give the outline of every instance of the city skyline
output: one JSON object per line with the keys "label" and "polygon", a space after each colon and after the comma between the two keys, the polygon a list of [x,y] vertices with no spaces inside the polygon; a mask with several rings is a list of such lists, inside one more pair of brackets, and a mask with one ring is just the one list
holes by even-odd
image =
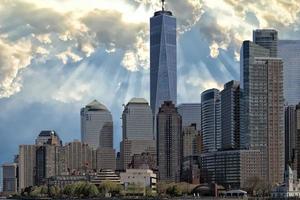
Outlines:
{"label": "city skyline", "polygon": [[[7,84],[1,84],[1,98],[0,103],[4,108],[4,112],[0,115],[3,122],[0,127],[1,136],[5,139],[1,142],[1,162],[9,161],[16,152],[16,145],[30,143],[40,130],[50,129],[56,130],[65,143],[79,137],[79,127],[73,127],[79,120],[77,107],[85,105],[92,99],[97,99],[107,105],[112,112],[114,121],[117,121],[114,133],[117,138],[114,142],[114,147],[118,147],[121,135],[120,128],[120,116],[121,105],[133,97],[142,97],[149,100],[148,91],[148,82],[144,79],[148,75],[148,67],[142,68],[143,57],[149,57],[136,50],[140,57],[132,59],[132,51],[127,49],[126,44],[108,43],[103,50],[95,48],[104,41],[100,41],[96,44],[82,46],[81,50],[87,54],[84,58],[80,57],[76,51],[67,49],[63,54],[57,54],[55,58],[62,59],[53,61],[44,54],[48,43],[56,43],[51,31],[48,37],[44,34],[34,33],[38,36],[31,35],[31,40],[38,40],[30,43],[36,50],[27,66],[28,58],[23,58],[21,65],[27,65],[22,71],[22,75],[17,74],[15,78],[22,77],[22,88],[14,78],[7,89]],[[193,47],[190,37],[201,40],[201,36],[195,33],[194,28],[202,24],[203,16],[207,17],[205,12],[194,24],[189,24],[178,14],[180,22],[179,50],[178,67],[179,75],[178,86],[178,103],[192,102],[200,102],[200,93],[207,89],[215,87],[221,90],[223,84],[233,79],[238,80],[237,63],[234,59],[235,51],[234,42],[230,41],[227,50],[226,43],[222,48],[222,41],[214,37],[207,39],[208,36],[202,35],[208,41],[201,42],[206,51],[201,53],[199,58],[188,49],[202,50],[202,47]],[[29,52],[23,52],[19,48],[24,48],[26,42],[15,38],[19,35],[9,35],[9,26],[5,25],[0,30],[1,34],[7,34],[8,36],[1,40],[1,45],[5,47],[18,41],[15,47],[19,52],[19,56]],[[56,67],[56,71],[60,69],[64,76],[57,77],[58,71],[48,73],[48,71],[38,67],[41,61],[44,65],[63,66],[71,66],[67,69]],[[105,67],[116,63],[105,59],[122,54],[122,47],[125,53],[119,68],[113,69]],[[115,78],[116,82],[110,86],[106,75],[119,72],[119,77]],[[186,8],[201,11],[196,1],[188,1]],[[84,23],[88,24],[90,29],[95,28],[93,23],[98,13],[93,13],[92,19],[85,19]],[[40,9],[38,1],[22,1],[34,5],[34,12]],[[9,126],[8,121],[14,117],[16,123],[20,123],[19,127]],[[68,42],[70,37],[74,37],[73,33],[59,35]],[[102,67],[94,75],[92,69],[98,65]],[[174,8],[175,16],[179,12],[175,5],[169,4],[170,8]],[[39,78],[41,85],[36,85],[31,79]],[[5,145],[12,139],[16,142],[12,147]],[[215,7],[207,2],[204,8],[208,9]],[[45,95],[39,91],[48,89],[49,95]],[[296,37],[287,37],[288,33],[278,30],[288,38],[297,39]],[[106,95],[113,88],[117,88],[115,93]],[[131,5],[135,9],[148,5]],[[122,96],[119,100],[109,101],[117,96]],[[4,148],[8,148],[8,154],[3,155]],[[15,132],[12,138],[6,138],[6,134],[10,135]],[[261,19],[262,27],[266,26],[266,22]],[[253,27],[249,26],[248,32],[252,32]],[[80,77],[84,71],[85,80]],[[124,82],[122,74],[127,76]],[[95,86],[101,83],[101,89]],[[55,9],[55,2],[50,9]],[[26,115],[33,116],[26,120]],[[99,92],[92,92],[105,88]],[[246,40],[252,37],[248,37],[241,40]],[[51,51],[47,54],[54,55]],[[134,27],[133,31],[140,27]],[[221,37],[224,33],[218,33]],[[135,69],[138,65],[141,69]],[[29,27],[33,25],[30,21]],[[137,83],[138,87],[133,87]],[[20,105],[22,101],[25,105]],[[46,79],[48,82],[41,81]],[[33,42],[41,42],[36,44]],[[211,67],[215,65],[219,67]],[[47,29],[42,31],[47,32]]]}

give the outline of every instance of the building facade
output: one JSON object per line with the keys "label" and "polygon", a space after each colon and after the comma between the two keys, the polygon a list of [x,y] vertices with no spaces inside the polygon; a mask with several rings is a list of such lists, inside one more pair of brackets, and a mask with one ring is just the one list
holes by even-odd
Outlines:
{"label": "building facade", "polygon": [[278,33],[276,30],[270,29],[258,29],[253,31],[253,42],[261,46],[270,51],[270,57],[277,57],[278,51]]}
{"label": "building facade", "polygon": [[178,108],[178,113],[181,115],[182,119],[182,127],[190,126],[192,124],[196,124],[196,129],[200,131],[201,131],[201,103],[186,103],[178,105],[177,110]]}
{"label": "building facade", "polygon": [[87,144],[74,140],[76,141],[71,142],[67,144],[60,150],[59,157],[59,167],[60,175],[78,175],[85,174],[90,171],[97,169],[97,166],[96,151]]}
{"label": "building facade", "polygon": [[166,101],[171,101],[176,105],[177,99],[177,53],[176,30],[176,18],[172,14],[172,12],[163,10],[155,12],[154,16],[150,20],[150,102],[152,110],[155,116],[160,106]]}
{"label": "building facade", "polygon": [[120,147],[121,159],[122,169],[125,170],[132,167],[129,165],[132,163],[132,159],[135,154],[139,154],[146,153],[156,154],[156,144],[154,140],[128,140],[124,139],[126,140],[121,141]]}
{"label": "building facade", "polygon": [[256,177],[262,177],[262,153],[258,150],[228,150],[226,151],[219,151],[201,154],[201,182],[206,183],[215,183],[223,186],[228,189],[238,189],[247,187],[247,183],[251,178]]}
{"label": "building facade", "polygon": [[180,182],[180,175],[182,160],[182,125],[181,116],[178,114],[177,109],[173,103],[169,101],[165,101],[159,110],[157,117],[157,150],[158,160],[159,178],[161,181]]}
{"label": "building facade", "polygon": [[196,124],[192,124],[192,125],[185,127],[183,127],[183,148],[183,159],[184,157],[195,156],[199,156],[201,152],[201,144],[199,144],[199,137],[201,136],[199,131],[197,131],[196,126]]}
{"label": "building facade", "polygon": [[300,92],[299,94],[300,88],[300,40],[279,40],[278,45],[278,57],[282,58],[283,60],[284,65],[283,69],[284,79],[284,92],[285,104],[290,105],[295,105],[299,103],[300,101]]}
{"label": "building facade", "polygon": [[[240,107],[241,115],[241,122],[240,120],[241,125],[240,142],[241,148],[247,149],[254,146],[262,146],[264,145],[259,143],[263,141],[266,124],[263,124],[259,126],[256,125],[257,121],[257,116],[250,115],[256,109],[257,105],[251,96],[252,90],[254,90],[254,79],[255,79],[254,75],[255,69],[254,67],[255,57],[269,56],[269,50],[262,47],[250,41],[244,41],[241,49],[240,56],[240,69],[241,81],[240,85],[241,93],[241,109]],[[264,107],[266,107],[266,102],[261,100],[260,104],[264,103]],[[263,115],[265,113],[259,112]],[[259,89],[257,86],[255,89]],[[258,118],[263,118],[262,116]]]}
{"label": "building facade", "polygon": [[35,181],[34,176],[35,178],[36,157],[36,150],[37,146],[35,145],[20,145],[19,148],[19,192],[23,189],[30,186],[34,186],[35,185]]}
{"label": "building facade", "polygon": [[4,194],[5,195],[9,195],[16,194],[18,191],[18,166],[16,163],[12,163],[10,164],[3,164],[2,166],[3,180],[3,186],[2,190]]}
{"label": "building facade", "polygon": [[292,170],[297,170],[297,155],[298,149],[297,140],[298,142],[297,133],[297,123],[296,106],[292,105],[288,105],[290,106],[285,106],[285,167],[290,166]]}
{"label": "building facade", "polygon": [[112,116],[110,112],[107,108],[107,107],[95,100],[83,108],[81,110],[81,141],[96,150],[99,147],[109,147],[113,148],[113,123]]}
{"label": "building facade", "polygon": [[221,106],[220,95],[219,90],[215,89],[211,89],[204,91],[201,95],[201,131],[203,142],[203,150],[204,152],[208,152],[215,151],[221,148]]}
{"label": "building facade", "polygon": [[224,89],[221,92],[221,127],[222,149],[239,149],[240,147],[240,85],[239,81],[230,81],[224,85]]}
{"label": "building facade", "polygon": [[153,115],[150,107],[148,103],[145,99],[141,98],[132,98],[125,107],[122,116],[123,139],[132,140],[154,140],[153,123]]}
{"label": "building facade", "polygon": [[96,155],[97,161],[97,170],[107,169],[116,170],[116,153],[114,149],[113,148],[105,147],[99,147],[97,150]]}

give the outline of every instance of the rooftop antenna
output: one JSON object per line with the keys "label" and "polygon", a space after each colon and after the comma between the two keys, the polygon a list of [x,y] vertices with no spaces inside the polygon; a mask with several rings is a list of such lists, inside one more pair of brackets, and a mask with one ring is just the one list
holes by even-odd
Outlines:
{"label": "rooftop antenna", "polygon": [[162,11],[166,10],[165,9],[165,0],[161,0],[162,4]]}

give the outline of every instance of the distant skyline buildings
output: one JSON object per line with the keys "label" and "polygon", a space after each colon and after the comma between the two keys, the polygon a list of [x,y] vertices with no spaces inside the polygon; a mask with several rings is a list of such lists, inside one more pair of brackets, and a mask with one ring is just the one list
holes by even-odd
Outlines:
{"label": "distant skyline buildings", "polygon": [[279,40],[278,45],[278,57],[282,58],[284,65],[283,71],[284,77],[284,92],[285,104],[290,105],[297,105],[300,101],[300,47],[300,40]]}
{"label": "distant skyline buildings", "polygon": [[176,19],[170,11],[163,10],[155,12],[154,16],[150,20],[150,104],[153,112],[155,116],[156,115],[160,106],[166,101],[171,101],[175,104],[177,104],[177,52],[176,23]]}
{"label": "distant skyline buildings", "polygon": [[96,149],[99,147],[108,147],[113,148],[113,121],[111,113],[107,108],[107,107],[100,103],[96,100],[94,100],[83,108],[82,108],[80,113],[81,117],[81,138],[82,142],[87,144],[94,149]]}
{"label": "distant skyline buildings", "polygon": [[205,152],[209,152],[216,151],[221,148],[221,106],[220,91],[217,89],[211,89],[204,91],[201,95],[201,130],[203,145],[203,151]]}

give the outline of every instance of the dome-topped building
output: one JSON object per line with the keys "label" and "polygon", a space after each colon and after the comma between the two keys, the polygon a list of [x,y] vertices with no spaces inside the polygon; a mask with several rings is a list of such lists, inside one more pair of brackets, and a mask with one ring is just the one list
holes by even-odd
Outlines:
{"label": "dome-topped building", "polygon": [[83,108],[81,110],[81,136],[82,142],[87,144],[93,148],[93,149],[97,149],[99,147],[108,147],[112,148],[113,146],[113,122],[111,113],[105,105],[101,103],[96,100],[94,100],[87,105]]}

